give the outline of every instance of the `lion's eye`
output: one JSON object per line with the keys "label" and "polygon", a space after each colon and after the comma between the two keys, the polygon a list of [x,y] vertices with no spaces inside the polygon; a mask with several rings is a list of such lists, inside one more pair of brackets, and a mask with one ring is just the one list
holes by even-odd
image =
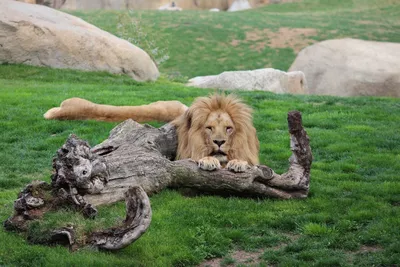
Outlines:
{"label": "lion's eye", "polygon": [[212,131],[212,127],[211,126],[207,126],[209,127],[206,127],[206,129]]}
{"label": "lion's eye", "polygon": [[229,134],[233,132],[233,127],[228,126],[227,128],[226,126],[226,132]]}

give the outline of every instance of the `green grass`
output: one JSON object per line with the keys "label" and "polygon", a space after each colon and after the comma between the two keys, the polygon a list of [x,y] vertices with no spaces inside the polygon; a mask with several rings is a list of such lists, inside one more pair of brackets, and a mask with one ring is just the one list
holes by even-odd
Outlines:
{"label": "green grass", "polygon": [[[159,47],[168,49],[171,59],[162,65],[160,69],[164,73],[176,76],[181,75],[189,77],[216,74],[229,70],[241,70],[270,67],[285,70],[289,68],[296,55],[296,51],[307,46],[312,43],[328,39],[349,37],[370,40],[400,42],[400,3],[395,0],[307,0],[296,3],[290,3],[279,5],[269,5],[259,9],[236,13],[224,12],[193,11],[173,12],[160,12],[156,11],[134,12],[140,19],[140,25],[151,33],[151,37]],[[101,28],[114,33],[118,33],[117,26],[119,12],[111,11],[95,11],[91,12],[71,12]],[[279,28],[302,29],[315,29],[309,36],[295,35],[286,32],[278,35],[282,43],[279,47],[270,46],[278,39],[262,32],[266,28],[273,32],[279,32]],[[297,40],[291,45],[290,39]],[[247,34],[254,38],[247,38]]]}
{"label": "green grass", "polygon": [[[311,189],[309,198],[302,200],[286,200],[227,198],[210,196],[186,197],[175,191],[167,190],[151,197],[153,217],[149,231],[136,242],[123,250],[112,253],[84,249],[73,253],[62,247],[49,247],[29,244],[22,234],[6,232],[0,226],[0,266],[187,266],[199,264],[206,259],[221,257],[223,267],[236,262],[231,253],[238,250],[260,251],[260,266],[390,266],[400,264],[400,133],[400,99],[359,97],[345,98],[322,96],[279,95],[257,92],[237,92],[255,110],[254,121],[261,144],[260,161],[280,173],[286,171],[290,154],[286,117],[288,111],[296,109],[302,111],[304,125],[310,137],[314,158],[311,174]],[[214,13],[194,11],[176,13],[140,12],[143,19],[156,25],[153,35],[168,41],[171,59],[160,69],[165,75],[154,83],[138,83],[127,77],[101,73],[61,70],[15,65],[0,65],[0,220],[3,221],[12,214],[13,203],[19,190],[26,184],[35,179],[50,181],[52,157],[70,134],[74,133],[94,145],[105,139],[115,123],[84,121],[45,121],[42,116],[47,109],[57,105],[66,98],[76,96],[100,103],[119,105],[137,105],[159,100],[177,99],[188,105],[198,96],[207,95],[211,90],[189,88],[168,79],[168,75],[189,76],[218,73],[224,70],[261,67],[268,65],[285,70],[294,59],[295,53],[291,47],[253,51],[249,48],[250,42],[244,42],[246,36],[244,26],[261,29],[266,27],[276,32],[280,27],[295,28],[313,28],[317,30],[314,40],[349,36],[359,38],[400,42],[400,7],[393,1],[316,1],[270,6],[240,13]],[[79,231],[88,231],[111,224],[124,217],[124,204],[118,204],[100,208],[99,217],[95,221],[85,220],[69,211],[48,214],[45,222],[32,224],[30,231],[36,234],[67,221],[75,225]],[[114,31],[118,12],[101,11],[73,13],[107,30]],[[244,41],[237,46],[229,45],[233,39]],[[222,63],[215,59],[226,58]]]}

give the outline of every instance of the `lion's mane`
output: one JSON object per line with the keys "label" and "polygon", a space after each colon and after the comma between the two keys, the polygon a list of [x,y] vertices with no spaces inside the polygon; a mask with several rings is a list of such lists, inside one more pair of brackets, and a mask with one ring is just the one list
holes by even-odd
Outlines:
{"label": "lion's mane", "polygon": [[259,144],[255,129],[252,122],[252,109],[245,104],[239,99],[233,95],[224,95],[216,94],[209,97],[203,97],[197,98],[186,112],[172,122],[177,128],[178,142],[177,159],[181,159],[190,158],[196,161],[208,155],[212,152],[208,150],[205,139],[204,130],[206,121],[211,112],[220,110],[226,112],[231,118],[235,127],[235,133],[231,136],[232,140],[231,147],[227,154],[228,160],[237,159],[247,161],[250,165],[254,165],[258,164]]}

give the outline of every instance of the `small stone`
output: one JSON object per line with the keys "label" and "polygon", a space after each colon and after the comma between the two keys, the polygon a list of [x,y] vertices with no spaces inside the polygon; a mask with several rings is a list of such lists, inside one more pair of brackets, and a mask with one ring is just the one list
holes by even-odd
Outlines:
{"label": "small stone", "polygon": [[40,198],[37,198],[32,196],[28,196],[25,198],[26,204],[29,208],[38,208],[44,205],[44,200]]}

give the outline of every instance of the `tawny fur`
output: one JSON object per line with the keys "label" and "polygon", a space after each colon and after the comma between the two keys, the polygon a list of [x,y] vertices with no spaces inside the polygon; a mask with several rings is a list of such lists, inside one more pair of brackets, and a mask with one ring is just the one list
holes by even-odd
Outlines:
{"label": "tawny fur", "polygon": [[169,122],[181,115],[189,108],[178,101],[158,101],[147,105],[137,106],[117,106],[97,104],[81,98],[70,98],[61,103],[60,107],[56,107],[49,110],[44,114],[44,118],[48,119],[69,120],[92,120],[118,122],[128,119],[132,119],[138,122],[145,122],[154,121]]}
{"label": "tawny fur", "polygon": [[[198,97],[189,108],[178,101],[160,101],[141,106],[121,106],[101,105],[79,98],[73,98],[63,101],[60,107],[50,109],[43,115],[47,119],[76,120],[92,119],[103,121],[121,121],[127,119],[132,119],[138,122],[157,121],[172,122],[177,128],[178,142],[177,159],[190,158],[203,164],[212,164],[218,156],[214,154],[217,146],[213,142],[215,137],[207,133],[206,123],[215,124],[217,128],[232,123],[232,133],[218,134],[218,138],[226,142],[221,147],[224,160],[219,160],[224,167],[228,161],[227,167],[235,171],[243,171],[247,164],[254,165],[258,164],[259,142],[252,121],[252,110],[239,99],[231,94],[227,96],[216,94],[209,97]],[[218,122],[213,121],[213,115],[219,118]],[[204,169],[213,169],[206,166]]]}
{"label": "tawny fur", "polygon": [[251,165],[255,165],[259,163],[258,157],[259,151],[259,142],[252,121],[252,110],[239,99],[232,95],[225,96],[223,95],[214,95],[210,97],[203,97],[197,98],[187,111],[181,116],[172,122],[177,127],[178,139],[177,159],[190,158],[197,161],[208,156],[213,152],[208,140],[205,136],[204,130],[207,119],[211,112],[220,111],[228,114],[234,123],[234,131],[227,141],[231,143],[227,155],[228,161],[235,160],[247,161]]}

